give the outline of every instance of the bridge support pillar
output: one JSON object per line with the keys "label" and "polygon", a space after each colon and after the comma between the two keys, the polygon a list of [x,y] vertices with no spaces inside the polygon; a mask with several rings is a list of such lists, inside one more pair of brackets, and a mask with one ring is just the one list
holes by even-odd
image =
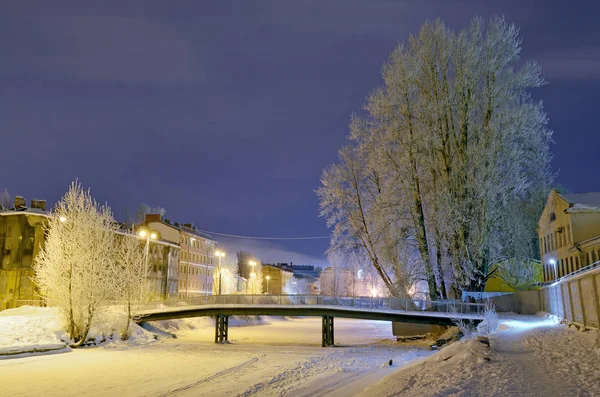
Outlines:
{"label": "bridge support pillar", "polygon": [[216,318],[215,339],[215,343],[224,343],[228,341],[228,317],[230,316],[224,315],[217,315]]}
{"label": "bridge support pillar", "polygon": [[330,316],[322,316],[322,347],[334,346],[334,318]]}

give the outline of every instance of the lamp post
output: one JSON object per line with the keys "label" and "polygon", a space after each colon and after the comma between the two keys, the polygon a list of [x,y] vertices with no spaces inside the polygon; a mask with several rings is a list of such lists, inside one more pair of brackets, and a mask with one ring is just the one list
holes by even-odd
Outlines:
{"label": "lamp post", "polygon": [[267,294],[270,294],[269,283],[271,277],[269,276],[271,275],[267,275],[266,277],[267,283]]}
{"label": "lamp post", "polygon": [[[143,283],[147,283],[147,274],[149,263],[149,245],[150,239],[156,239],[157,237],[156,233],[152,232],[149,232],[145,230],[141,230],[139,233],[139,236],[146,239],[144,254],[145,260]],[[142,301],[144,297],[144,288],[142,285],[141,292],[140,301]]]}
{"label": "lamp post", "polygon": [[218,266],[219,280],[218,295],[221,295],[222,291],[222,279],[221,262],[221,258],[225,256],[225,253],[220,251],[216,251],[215,254],[218,258]]}

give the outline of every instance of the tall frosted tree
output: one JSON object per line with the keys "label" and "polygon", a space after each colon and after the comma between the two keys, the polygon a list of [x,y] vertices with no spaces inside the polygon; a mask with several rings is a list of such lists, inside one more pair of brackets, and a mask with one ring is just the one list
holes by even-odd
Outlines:
{"label": "tall frosted tree", "polygon": [[[319,192],[322,214],[334,231],[330,250],[352,245],[363,250],[392,294],[397,295],[407,286],[410,273],[427,282],[431,298],[458,296],[460,289],[482,289],[489,270],[489,264],[500,258],[514,256],[535,257],[535,226],[552,179],[550,145],[552,136],[542,104],[531,97],[530,90],[544,84],[538,64],[520,61],[521,41],[516,27],[500,18],[493,18],[487,23],[476,17],[465,29],[455,32],[439,21],[425,23],[418,34],[392,52],[383,69],[383,85],[369,96],[363,117],[354,116],[350,128],[350,146],[340,151],[340,162],[324,171]],[[421,271],[414,272],[414,262],[419,264]]]}
{"label": "tall frosted tree", "polygon": [[109,301],[118,297],[119,291],[115,276],[118,272],[116,255],[117,249],[115,236],[118,226],[113,217],[109,207],[99,205],[92,197],[89,190],[84,190],[79,182],[73,182],[65,195],[57,204],[48,222],[46,230],[47,237],[44,245],[34,263],[34,278],[41,294],[49,306],[56,306],[61,310],[73,346],[79,346],[85,341],[90,330],[98,322],[100,313]]}

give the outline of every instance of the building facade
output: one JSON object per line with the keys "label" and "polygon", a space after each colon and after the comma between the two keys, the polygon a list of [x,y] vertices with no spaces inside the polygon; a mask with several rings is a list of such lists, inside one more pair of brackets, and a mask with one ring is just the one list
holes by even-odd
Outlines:
{"label": "building facade", "polygon": [[148,256],[149,273],[147,278],[151,287],[149,299],[156,300],[167,299],[178,296],[179,267],[180,247],[174,243],[158,238],[154,239],[141,237],[135,230],[131,231],[122,229],[119,233],[118,238],[137,238],[144,250],[147,250]]}
{"label": "building facade", "polygon": [[[18,307],[24,305],[39,305],[44,304],[33,281],[33,264],[45,241],[45,227],[50,214],[46,210],[46,203],[42,200],[32,200],[30,207],[26,207],[24,198],[17,196],[13,208],[0,210],[0,310]],[[164,299],[177,295],[179,246],[160,239],[145,240],[127,230],[120,230],[117,238],[138,238],[141,245],[148,244],[148,262],[150,269],[148,276],[152,284],[151,299]]]}
{"label": "building facade", "polygon": [[148,214],[143,226],[157,233],[161,238],[178,245],[180,249],[178,265],[178,282],[177,293],[180,298],[213,295],[214,262],[215,242],[210,235],[200,232],[190,224],[173,223],[158,214]]}
{"label": "building facade", "polygon": [[272,265],[262,265],[262,285],[263,293],[270,294],[284,294],[289,292],[286,289],[292,281],[293,273],[292,271]]}
{"label": "building facade", "polygon": [[0,211],[0,310],[16,307],[25,304],[36,304],[30,301],[39,301],[40,297],[32,280],[33,274],[33,260],[43,246],[45,237],[44,230],[47,220],[47,215],[44,201],[34,200],[31,207],[27,208],[23,199],[16,196],[14,209]]}
{"label": "building facade", "polygon": [[600,261],[600,193],[568,194],[561,194],[553,189],[549,194],[547,202],[538,224],[539,243],[543,268],[543,278],[545,282],[550,282],[591,264]]}

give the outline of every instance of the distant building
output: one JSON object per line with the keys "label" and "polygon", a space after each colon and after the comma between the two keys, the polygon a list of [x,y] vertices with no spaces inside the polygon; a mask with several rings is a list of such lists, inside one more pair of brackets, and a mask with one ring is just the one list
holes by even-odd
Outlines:
{"label": "distant building", "polygon": [[144,226],[158,233],[160,237],[173,243],[179,246],[181,251],[179,256],[178,277],[178,293],[179,297],[189,297],[207,295],[212,295],[214,271],[214,255],[216,243],[210,235],[199,231],[191,224],[185,224],[173,223],[166,219],[163,219],[160,214],[147,214]]}
{"label": "distant building", "polygon": [[[25,200],[17,195],[12,208],[0,208],[0,310],[26,305],[38,305],[42,302],[36,287],[32,280],[34,275],[33,268],[33,263],[45,241],[45,234],[44,229],[50,215],[46,210],[46,202],[42,200],[32,200],[30,207],[25,207]],[[148,275],[153,287],[151,293],[153,299],[163,299],[177,294],[177,263],[179,255],[179,246],[164,240],[149,240],[148,261],[151,270]],[[128,236],[140,239],[140,245],[145,244],[144,240],[138,236],[132,236],[128,230],[120,230],[118,237]]]}
{"label": "distant building", "polygon": [[262,275],[263,279],[262,281],[263,293],[272,294],[284,294],[287,285],[291,282],[293,275],[292,271],[291,271],[279,266],[266,264],[262,264]]}
{"label": "distant building", "polygon": [[179,278],[178,269],[178,263],[180,255],[180,247],[172,242],[160,238],[147,240],[131,230],[125,229],[120,229],[118,238],[137,238],[143,248],[148,242],[148,263],[150,267],[148,277],[151,287],[151,300],[167,299],[178,295],[178,282]]}
{"label": "distant building", "polygon": [[554,280],[596,262],[600,261],[600,192],[579,194],[560,194],[556,190],[552,190],[549,195],[546,204],[538,224],[539,243],[543,268],[543,278],[546,282]]}
{"label": "distant building", "polygon": [[320,290],[320,295],[333,296],[353,296],[352,289],[354,277],[351,269],[343,267],[333,267],[329,266],[322,271],[319,278]]}

